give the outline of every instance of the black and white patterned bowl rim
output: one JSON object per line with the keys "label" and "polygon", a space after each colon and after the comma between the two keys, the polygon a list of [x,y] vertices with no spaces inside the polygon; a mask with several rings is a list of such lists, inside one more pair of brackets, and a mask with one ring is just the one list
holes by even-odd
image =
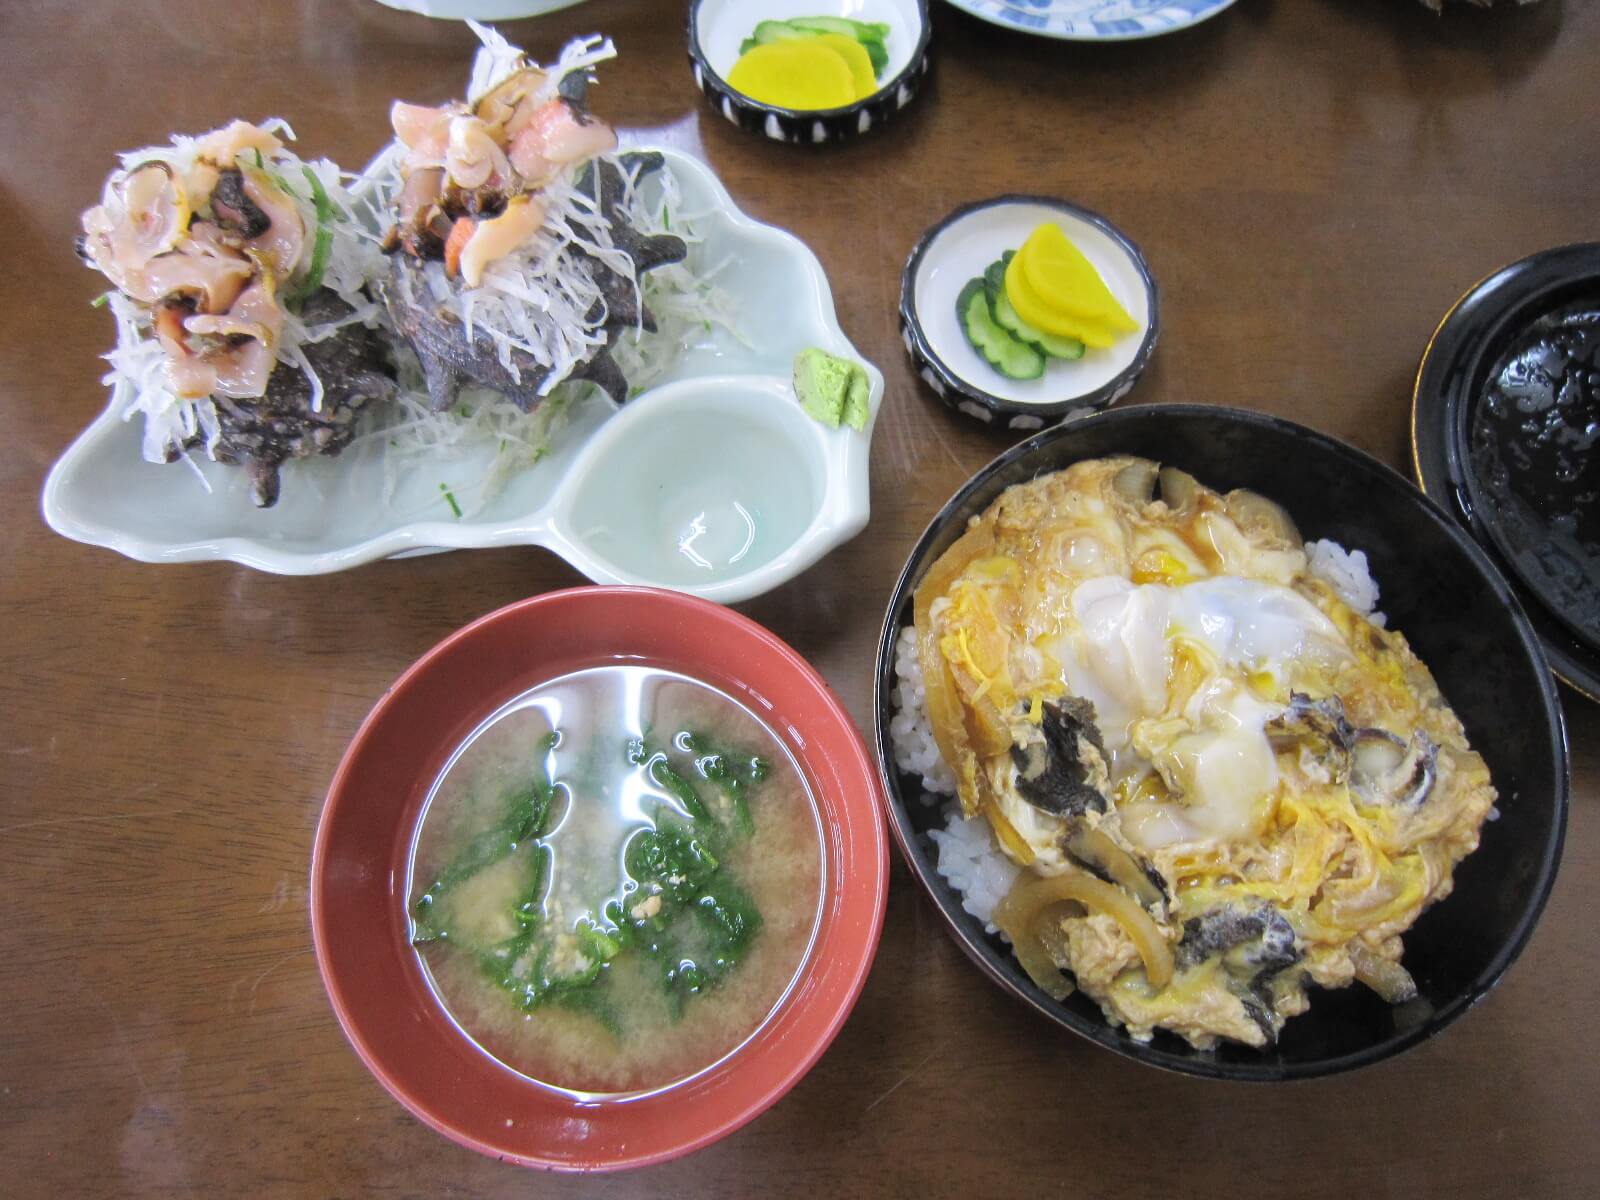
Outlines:
{"label": "black and white patterned bowl rim", "polygon": [[886,82],[872,96],[848,106],[830,110],[798,111],[757,102],[732,89],[717,72],[702,49],[699,24],[703,0],[693,0],[689,7],[688,52],[696,82],[713,107],[735,125],[778,141],[799,144],[824,144],[842,141],[880,128],[914,100],[931,63],[928,52],[931,35],[928,0],[915,0],[919,28],[911,55],[905,67]]}
{"label": "black and white patterned bowl rim", "polygon": [[[1024,432],[1036,431],[1051,423],[1083,416],[1110,407],[1128,394],[1149,362],[1159,337],[1160,325],[1158,287],[1141,250],[1124,233],[1099,214],[1057,198],[1013,193],[963,205],[929,229],[914,248],[903,271],[899,312],[901,338],[917,374],[949,407],[987,425]],[[1142,340],[1129,366],[1099,388],[1049,404],[1016,402],[992,394],[954,372],[933,349],[917,313],[915,301],[916,274],[929,249],[941,233],[964,217],[984,209],[1007,204],[1037,204],[1056,208],[1098,228],[1129,255],[1149,296],[1149,321]]]}

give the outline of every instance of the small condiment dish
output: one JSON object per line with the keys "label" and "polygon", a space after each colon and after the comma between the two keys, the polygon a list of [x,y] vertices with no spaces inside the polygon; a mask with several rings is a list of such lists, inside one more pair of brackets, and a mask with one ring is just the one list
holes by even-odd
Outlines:
{"label": "small condiment dish", "polygon": [[[696,82],[715,109],[739,127],[785,143],[816,144],[838,142],[880,128],[914,100],[929,66],[928,52],[931,30],[927,0],[693,0],[689,9],[688,50]],[[797,110],[763,103],[742,94],[725,82],[741,54],[741,46],[760,22],[827,16],[888,24],[892,31],[886,45],[888,63],[880,74],[878,91],[847,106],[821,110]]]}
{"label": "small condiment dish", "polygon": [[[381,1084],[418,1119],[461,1145],[502,1161],[560,1171],[611,1171],[663,1162],[723,1138],[777,1102],[815,1063],[842,1027],[864,984],[878,944],[886,903],[889,858],[881,786],[855,723],[816,671],[776,636],[729,608],[674,592],[639,588],[585,587],[540,595],[499,610],[457,631],[421,657],[383,695],[354,736],[334,776],[319,821],[311,866],[310,911],[317,963],[332,1006],[348,1041]],[[645,1091],[597,1095],[541,1083],[493,1059],[456,1023],[434,992],[411,938],[408,875],[413,836],[434,782],[468,734],[514,697],[572,671],[621,663],[673,671],[713,687],[754,713],[790,752],[817,805],[821,835],[821,899],[809,948],[784,996],[741,1045],[681,1081]]]}
{"label": "small condiment dish", "polygon": [[[1030,432],[1070,415],[1109,407],[1128,393],[1149,362],[1159,336],[1158,288],[1142,252],[1127,236],[1101,216],[1063,200],[1039,196],[1007,195],[962,206],[928,230],[912,251],[902,277],[900,320],[903,340],[917,373],[946,404],[982,423]],[[1054,221],[1097,270],[1103,281],[1140,328],[1106,349],[1092,349],[1075,361],[1049,359],[1042,377],[1029,380],[1008,379],[981,357],[964,335],[956,307],[962,288],[1007,251],[1018,249],[1039,225]]]}
{"label": "small condiment dish", "polygon": [[[829,429],[802,411],[789,376],[704,376],[661,386],[626,406],[585,445],[573,467],[574,487],[556,497],[533,538],[557,552],[597,583],[663,584],[726,604],[755,596],[806,569],[833,548],[858,534],[868,520],[868,436],[847,427]],[[881,391],[881,376],[868,367],[874,388]]]}

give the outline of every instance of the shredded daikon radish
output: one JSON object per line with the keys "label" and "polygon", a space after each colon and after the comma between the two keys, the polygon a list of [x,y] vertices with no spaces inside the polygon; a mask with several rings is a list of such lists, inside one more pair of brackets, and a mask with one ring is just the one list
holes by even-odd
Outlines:
{"label": "shredded daikon radish", "polygon": [[[414,471],[437,474],[466,519],[482,511],[515,475],[542,460],[586,383],[560,385],[531,413],[524,413],[504,397],[480,388],[464,391],[462,401],[441,414],[430,411],[419,367],[408,354],[402,358],[400,402],[358,440],[365,450],[375,446],[383,456],[386,501],[393,504],[402,479]],[[635,394],[653,385],[675,366],[685,351],[722,330],[737,338],[731,304],[714,280],[725,262],[701,274],[688,262],[659,267],[642,277],[643,298],[656,320],[656,333],[630,329],[612,342],[612,354]],[[572,294],[584,295],[588,276],[580,261],[537,262],[537,249],[515,257],[520,274],[507,271],[500,289],[485,286],[461,294],[458,313],[501,345],[528,349],[543,333],[524,339],[515,318],[507,318],[508,297],[525,293],[549,296],[551,305],[572,304]],[[692,224],[679,215],[680,191],[669,170],[655,173],[646,187],[616,159],[626,181],[625,208],[634,227],[644,234],[672,233],[689,243],[691,262],[701,239]],[[601,344],[601,333],[582,328],[569,332],[575,345]],[[428,506],[435,517],[451,516],[445,495],[430,497]]]}
{"label": "shredded daikon radish", "polygon": [[[258,163],[248,151],[240,160],[265,172],[292,199],[306,232],[298,272],[303,273],[310,263],[320,224],[315,191],[305,172],[315,175],[334,214],[326,225],[331,241],[320,282],[354,310],[337,321],[308,325],[295,312],[285,306],[283,326],[274,349],[277,361],[290,363],[305,373],[311,390],[312,411],[320,411],[325,388],[300,347],[317,342],[350,324],[380,325],[385,314],[366,289],[386,269],[370,203],[356,200],[346,186],[344,173],[328,159],[305,162],[287,149]],[[146,418],[141,452],[146,461],[169,463],[196,437],[202,438],[205,451],[213,459],[222,430],[211,398],[180,398],[173,389],[163,350],[155,339],[147,308],[113,289],[107,301],[118,322],[118,346],[105,356],[112,368],[103,380],[108,384],[126,383],[129,399],[121,415],[126,420],[140,413]],[[168,145],[147,147],[119,155],[125,172],[159,159],[185,175],[195,167],[199,138],[176,134]],[[258,127],[292,141],[295,132],[282,118],[268,118]],[[104,183],[103,203],[119,203],[116,174]],[[279,286],[292,291],[296,281],[279,281]]]}
{"label": "shredded daikon radish", "polygon": [[[468,24],[482,44],[474,59],[468,90],[468,101],[473,104],[521,68],[535,65],[525,52],[512,44],[493,28],[468,19]],[[617,52],[610,39],[594,35],[567,43],[554,65],[545,68],[547,81],[537,94],[540,100],[553,99],[562,80],[572,74],[616,57]]]}
{"label": "shredded daikon radish", "polygon": [[120,415],[125,421],[142,414],[145,419],[141,454],[148,462],[168,463],[190,439],[203,435],[206,452],[212,453],[221,433],[214,403],[208,398],[195,400],[181,399],[173,391],[166,364],[167,356],[148,329],[147,317],[138,304],[116,290],[108,293],[108,304],[118,323],[118,345],[105,357],[112,367],[102,380],[108,385],[127,384],[128,400]]}
{"label": "shredded daikon radish", "polygon": [[[538,198],[547,211],[541,231],[520,247],[489,265],[478,288],[454,288],[440,262],[428,262],[422,269],[423,279],[439,310],[456,318],[466,327],[489,336],[497,346],[499,363],[515,378],[520,378],[513,351],[520,351],[550,372],[541,391],[545,394],[603,349],[607,340],[604,296],[582,256],[588,255],[626,278],[637,278],[632,258],[614,243],[608,225],[598,218],[594,199],[576,186],[577,171],[570,171],[541,190]],[[398,157],[389,156],[378,184],[387,198],[397,195],[402,183]],[[605,156],[626,172],[626,167],[615,155]]]}
{"label": "shredded daikon radish", "polygon": [[419,475],[438,482],[439,489],[421,509],[399,515],[470,518],[483,510],[516,475],[537,463],[549,453],[551,440],[566,420],[580,384],[560,388],[531,413],[523,413],[514,403],[487,389],[465,388],[458,402],[445,414],[430,410],[425,390],[404,390],[385,421],[357,439],[348,453],[376,451],[381,458],[384,504],[397,509],[401,484]]}
{"label": "shredded daikon radish", "polygon": [[[387,274],[387,263],[379,248],[399,189],[402,148],[393,145],[362,176],[345,173],[327,159],[306,163],[287,150],[259,164],[292,199],[306,228],[305,270],[319,225],[316,191],[304,172],[314,174],[335,214],[327,225],[332,241],[321,281],[353,310],[337,320],[310,325],[287,309],[275,355],[306,373],[314,412],[320,409],[325,387],[302,350],[355,323],[384,328],[395,347],[402,393],[393,405],[368,407],[362,418],[365,429],[346,453],[381,454],[384,501],[394,505],[402,482],[413,472],[437,473],[442,494],[428,509],[448,507],[464,518],[481,511],[517,473],[542,460],[585,385],[562,382],[608,345],[634,396],[664,377],[689,349],[721,330],[737,336],[730,304],[714,281],[724,263],[699,272],[686,263],[661,266],[640,279],[630,256],[615,243],[593,195],[575,186],[582,169],[570,170],[539,192],[547,216],[538,236],[486,269],[481,287],[459,291],[436,262],[426,268],[423,280],[434,303],[495,343],[501,363],[516,374],[515,351],[550,369],[541,403],[529,414],[496,393],[470,388],[446,413],[431,412],[421,371],[370,286]],[[105,383],[128,385],[122,419],[144,416],[143,457],[153,462],[172,462],[196,442],[213,458],[223,433],[214,401],[176,396],[146,308],[114,291],[107,298],[120,332]],[[623,208],[640,234],[675,234],[695,248],[700,242],[669,170],[652,174],[647,187],[626,155],[606,155],[624,178]],[[634,282],[657,324],[655,334],[638,327],[610,337],[604,298],[589,269],[592,258]],[[484,44],[474,61],[469,97],[478,98],[531,61],[494,30],[469,22]],[[563,78],[616,56],[611,41],[594,36],[570,43],[547,73],[540,97],[553,99]],[[184,173],[194,165],[198,138],[178,135],[168,144],[122,155],[125,170],[158,158]],[[285,121],[272,117],[259,127],[292,141],[294,133]]]}

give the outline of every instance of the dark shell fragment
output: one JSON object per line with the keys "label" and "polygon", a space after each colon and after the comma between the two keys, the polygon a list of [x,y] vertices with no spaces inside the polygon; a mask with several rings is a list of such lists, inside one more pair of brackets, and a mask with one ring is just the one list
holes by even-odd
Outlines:
{"label": "dark shell fragment", "polygon": [[1354,744],[1357,731],[1347,719],[1342,701],[1336,695],[1316,700],[1303,693],[1294,692],[1284,713],[1267,724],[1266,731],[1275,743],[1303,739],[1322,742],[1330,749],[1348,752]]}
{"label": "dark shell fragment", "polygon": [[244,190],[242,173],[235,167],[221,171],[210,198],[212,212],[218,224],[229,231],[245,238],[255,238],[266,232],[271,224],[270,218],[253,202]]}
{"label": "dark shell fragment", "polygon": [[1421,729],[1414,731],[1409,740],[1403,740],[1380,730],[1360,730],[1352,751],[1351,784],[1362,797],[1371,803],[1384,803],[1414,808],[1421,805],[1430,794],[1437,777],[1438,745]]}
{"label": "dark shell fragment", "polygon": [[[631,257],[638,275],[667,264],[681,262],[687,255],[687,243],[672,234],[647,235],[635,230],[623,205],[627,182],[617,164],[604,158],[592,160],[577,178],[576,188],[594,197],[599,214],[594,222],[580,222],[592,236],[603,226],[609,229],[613,243]],[[620,321],[620,327],[634,326],[640,316],[635,281],[589,258],[590,268],[606,299],[608,328]],[[621,161],[637,179],[663,169],[665,159],[657,152],[633,152],[621,156]]]}
{"label": "dark shell fragment", "polygon": [[1271,984],[1274,977],[1301,961],[1295,933],[1284,914],[1264,903],[1248,908],[1226,906],[1184,922],[1184,934],[1175,956],[1179,968],[1192,968],[1219,954],[1227,974],[1229,990],[1239,999],[1246,1015],[1258,1026],[1269,1040],[1275,1040],[1284,1022],[1274,1006]]}
{"label": "dark shell fragment", "polygon": [[596,75],[591,67],[570,72],[562,78],[557,87],[557,94],[574,107],[576,111],[582,111],[578,107],[586,103],[588,88],[595,81]]}
{"label": "dark shell fragment", "polygon": [[1283,749],[1298,741],[1309,746],[1338,782],[1348,781],[1368,803],[1388,803],[1416,807],[1426,800],[1436,779],[1438,748],[1423,730],[1416,730],[1408,741],[1381,729],[1355,726],[1347,718],[1343,704],[1336,695],[1315,701],[1301,693],[1293,693],[1285,713],[1267,723],[1266,730],[1277,748]]}
{"label": "dark shell fragment", "polygon": [[1284,1021],[1276,1013],[1271,1004],[1270,994],[1264,989],[1254,989],[1234,990],[1246,1014],[1270,1041],[1275,1041]]}
{"label": "dark shell fragment", "polygon": [[[395,325],[419,358],[427,383],[431,405],[439,412],[452,406],[463,384],[472,383],[500,392],[524,411],[532,411],[549,391],[551,370],[520,350],[511,350],[512,370],[506,367],[492,338],[477,328],[469,340],[461,323],[436,305],[423,275],[429,266],[408,252],[393,253],[389,279],[382,296]],[[610,355],[609,345],[620,334],[632,328],[655,329],[654,319],[640,301],[638,282],[572,246],[604,297],[586,316],[587,322],[600,324],[606,342],[565,378],[595,382],[618,404],[627,400],[628,383]],[[680,261],[687,255],[687,243],[672,235],[643,235],[633,228],[623,204],[627,184],[617,164],[604,158],[591,161],[574,185],[596,199],[597,216],[580,231],[592,238],[601,226],[609,231],[611,242],[630,256],[638,277],[659,266]],[[661,169],[665,162],[661,154],[640,152],[622,156],[622,163],[642,176]]]}
{"label": "dark shell fragment", "polygon": [[1155,867],[1117,844],[1100,830],[1078,827],[1063,842],[1066,853],[1077,863],[1099,878],[1123,888],[1148,910],[1155,911],[1163,909],[1170,899],[1165,879]]}
{"label": "dark shell fragment", "polygon": [[[263,397],[247,399],[212,396],[223,433],[213,452],[217,461],[244,466],[251,476],[254,503],[259,507],[271,507],[279,497],[281,465],[289,459],[338,454],[354,437],[360,410],[368,403],[391,399],[398,389],[386,345],[378,331],[352,323],[319,342],[302,344],[302,352],[323,383],[324,394],[320,411],[312,410],[310,380],[298,366],[281,361],[274,368]],[[352,308],[326,288],[308,299],[300,316],[310,326],[334,321],[351,314]],[[205,440],[198,436],[187,444],[193,446]]]}
{"label": "dark shell fragment", "polygon": [[1276,972],[1299,961],[1295,931],[1283,914],[1265,903],[1251,908],[1223,907],[1184,922],[1184,935],[1177,949],[1176,960],[1180,967],[1196,966],[1218,952],[1227,955],[1229,967],[1238,966],[1254,977],[1264,970]]}
{"label": "dark shell fragment", "polygon": [[1093,703],[1080,698],[1072,697],[1042,705],[1041,740],[1012,748],[1012,759],[1018,770],[1016,789],[1023,799],[1034,807],[1059,816],[1078,816],[1089,810],[1104,812],[1108,801],[1094,782],[1108,778],[1104,744],[1097,726]]}

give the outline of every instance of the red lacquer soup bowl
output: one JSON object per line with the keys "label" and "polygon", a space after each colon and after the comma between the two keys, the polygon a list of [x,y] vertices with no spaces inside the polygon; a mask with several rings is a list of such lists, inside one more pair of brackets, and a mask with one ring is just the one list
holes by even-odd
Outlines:
{"label": "red lacquer soup bowl", "polygon": [[[596,587],[550,593],[498,610],[451,635],[409,668],[374,707],[349,746],[331,785],[318,829],[311,871],[311,915],[318,964],[335,1013],[358,1055],[388,1091],[426,1124],[474,1151],[519,1164],[572,1171],[620,1169],[664,1161],[703,1146],[737,1129],[777,1101],[823,1053],[848,1016],[869,970],[882,927],[888,871],[880,783],[855,726],[827,685],[803,659],[770,632],[727,608],[676,593],[637,588]],[[638,1096],[588,1098],[546,1086],[500,1065],[460,1031],[436,999],[410,940],[406,890],[413,833],[431,787],[453,751],[482,721],[511,699],[548,680],[582,668],[621,663],[656,667],[692,677],[723,691],[758,715],[792,752],[816,799],[823,835],[822,899],[815,934],[796,980],[765,1024],[734,1053],[682,1083]]]}

